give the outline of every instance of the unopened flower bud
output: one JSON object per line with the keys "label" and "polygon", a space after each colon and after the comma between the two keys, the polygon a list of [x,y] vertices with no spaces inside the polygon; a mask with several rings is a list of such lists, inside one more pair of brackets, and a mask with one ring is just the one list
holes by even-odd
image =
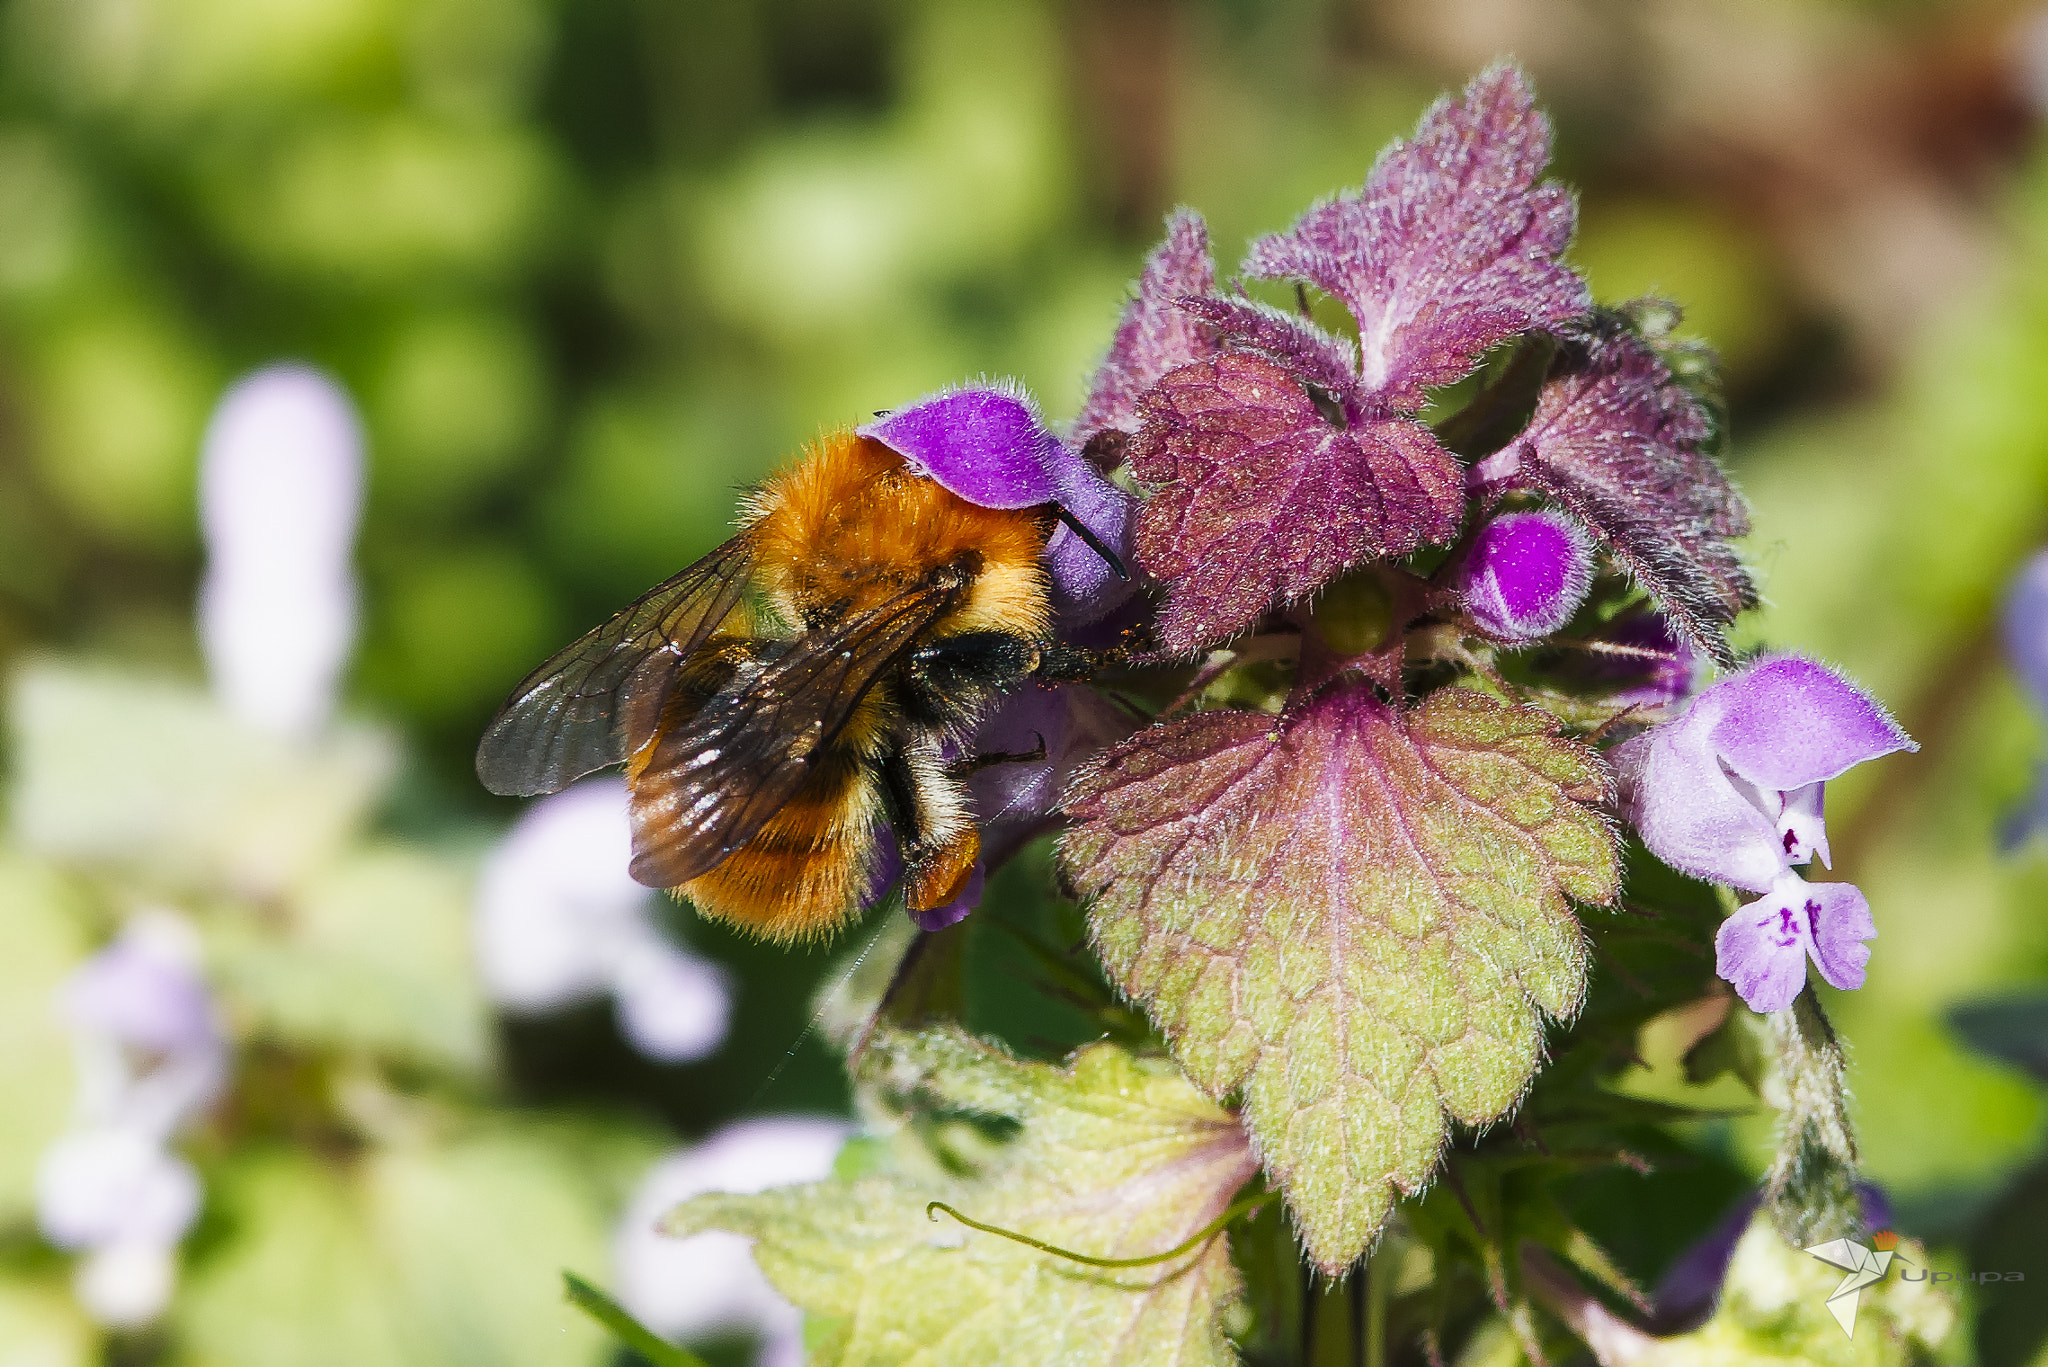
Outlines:
{"label": "unopened flower bud", "polygon": [[1527,642],[1558,630],[1571,618],[1587,595],[1592,578],[1592,547],[1584,532],[1561,515],[1549,512],[1516,512],[1497,517],[1481,530],[1454,580],[1474,624],[1488,635],[1507,642]]}

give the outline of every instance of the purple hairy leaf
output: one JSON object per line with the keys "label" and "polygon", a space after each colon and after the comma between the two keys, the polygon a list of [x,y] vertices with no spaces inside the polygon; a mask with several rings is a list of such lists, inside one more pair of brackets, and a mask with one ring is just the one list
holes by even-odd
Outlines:
{"label": "purple hairy leaf", "polygon": [[1675,630],[1726,666],[1734,663],[1721,628],[1757,601],[1756,590],[1729,540],[1750,530],[1745,503],[1704,448],[1712,433],[1707,413],[1644,342],[1622,329],[1598,327],[1562,356],[1540,393],[1535,413],[1520,438],[1475,467],[1475,475],[1541,491],[1587,526],[1652,597]]}
{"label": "purple hairy leaf", "polygon": [[1215,1098],[1242,1089],[1245,1119],[1318,1267],[1337,1274],[1371,1243],[1399,1193],[1419,1190],[1433,1175],[1452,1119],[1477,1126],[1500,1118],[1515,1104],[1540,1061],[1544,1017],[1573,1015],[1583,992],[1588,951],[1567,899],[1606,904],[1618,891],[1613,835],[1591,805],[1607,797],[1607,775],[1594,752],[1558,734],[1554,718],[1465,689],[1442,690],[1405,715],[1363,686],[1335,686],[1285,718],[1220,710],[1151,728],[1109,750],[1076,778],[1061,853],[1068,874],[1090,905],[1092,936],[1121,988],[1145,1004],[1191,1079]]}
{"label": "purple hairy leaf", "polygon": [[1291,277],[1317,285],[1349,306],[1361,330],[1357,347],[1302,320],[1238,296],[1182,299],[1180,309],[1209,326],[1226,353],[1167,372],[1137,406],[1142,425],[1129,453],[1135,473],[1164,488],[1139,511],[1138,559],[1169,588],[1160,641],[1171,649],[1190,651],[1247,628],[1278,597],[1299,597],[1366,560],[1403,554],[1454,535],[1464,505],[1455,458],[1409,417],[1423,405],[1425,388],[1458,380],[1496,343],[1531,328],[1557,328],[1589,307],[1585,286],[1557,257],[1570,240],[1575,210],[1565,190],[1536,184],[1549,155],[1549,131],[1518,71],[1499,66],[1474,81],[1461,103],[1440,102],[1425,115],[1415,139],[1383,154],[1364,186],[1310,210],[1291,230],[1254,242],[1243,269],[1253,277]]}
{"label": "purple hairy leaf", "polygon": [[1157,627],[1158,640],[1168,651],[1187,652],[1250,627],[1276,598],[1306,595],[1345,569],[1373,558],[1400,555],[1454,534],[1464,505],[1462,470],[1422,423],[1402,416],[1354,417],[1335,398],[1303,387],[1290,370],[1263,356],[1233,351],[1174,370],[1153,387],[1140,405],[1145,423],[1128,456],[1137,477],[1161,487],[1139,509],[1136,556],[1147,572],[1173,586]]}
{"label": "purple hairy leaf", "polygon": [[1308,211],[1291,229],[1254,242],[1242,267],[1248,277],[1304,279],[1344,302],[1358,321],[1361,337],[1360,385],[1396,411],[1415,411],[1426,388],[1461,379],[1486,349],[1521,331],[1557,326],[1587,311],[1590,301],[1584,282],[1558,260],[1574,230],[1575,205],[1565,188],[1537,183],[1550,155],[1550,129],[1522,75],[1513,66],[1497,65],[1474,79],[1458,104],[1443,98],[1426,113],[1413,140],[1394,144],[1378,160],[1361,191],[1344,193]]}
{"label": "purple hairy leaf", "polygon": [[1352,398],[1357,386],[1357,353],[1353,342],[1328,334],[1304,318],[1243,297],[1213,295],[1182,300],[1180,309],[1211,325],[1225,343],[1263,353],[1288,369],[1299,382],[1321,389],[1334,399]]}
{"label": "purple hairy leaf", "polygon": [[1195,318],[1176,308],[1176,300],[1210,293],[1216,286],[1205,221],[1194,210],[1178,209],[1168,218],[1166,236],[1148,259],[1135,298],[1127,304],[1109,351],[1093,377],[1087,400],[1075,422],[1072,439],[1078,449],[1103,430],[1137,431],[1137,403],[1147,388],[1170,369],[1213,354],[1217,347],[1208,330]]}

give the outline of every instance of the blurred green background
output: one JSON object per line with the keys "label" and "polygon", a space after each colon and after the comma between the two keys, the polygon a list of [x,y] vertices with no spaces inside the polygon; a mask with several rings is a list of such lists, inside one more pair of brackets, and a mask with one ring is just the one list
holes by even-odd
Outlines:
{"label": "blurred green background", "polygon": [[[2001,586],[2048,527],[2048,10],[1989,0],[1288,0],[11,0],[0,8],[0,667],[47,652],[198,681],[194,481],[201,428],[231,378],[279,357],[310,360],[342,379],[365,414],[371,479],[358,559],[365,613],[347,710],[396,727],[403,755],[361,838],[432,855],[456,885],[421,916],[458,917],[474,857],[516,812],[470,777],[473,741],[510,684],[559,644],[723,538],[737,491],[818,430],[976,374],[1020,376],[1056,417],[1072,412],[1164,211],[1185,202],[1207,214],[1221,260],[1362,173],[1432,97],[1504,52],[1526,63],[1559,128],[1557,172],[1582,191],[1578,263],[1603,298],[1668,294],[1727,359],[1736,474],[1757,505],[1750,554],[1768,599],[1746,636],[1837,661],[1893,705],[1925,750],[1862,769],[1835,794],[1837,876],[1862,883],[1882,928],[1866,990],[1829,999],[1850,1040],[1868,1164],[1914,1230],[1959,1247],[2041,1145],[2042,1095],[2023,1075],[1969,1053],[1945,1022],[1949,1005],[2040,983],[2048,971],[2048,854],[1995,852],[1998,816],[2025,792],[2042,721],[2004,670],[1992,626]],[[440,1324],[422,1361],[592,1362],[599,1349],[553,1319],[553,1268],[602,1265],[602,1223],[652,1154],[745,1112],[843,1107],[833,1060],[802,1032],[827,952],[769,952],[693,924],[678,933],[739,975],[732,1041],[707,1064],[658,1069],[621,1046],[606,1007],[490,1027],[487,1063],[429,1084],[372,1050],[392,1087],[459,1109],[468,1128],[430,1183],[392,1157],[347,1198],[304,1177],[326,1151],[282,1121],[256,1159],[222,1138],[186,1269],[198,1304],[164,1337],[106,1348],[116,1359],[270,1363],[364,1360],[342,1327],[265,1337],[236,1320],[283,1276],[304,1308],[378,1299],[341,1253],[292,1254],[357,1219],[346,1203],[423,1181],[455,1210],[518,1208],[503,1228],[376,1229],[443,1282],[379,1313]],[[44,1006],[49,988],[113,923],[72,872],[7,852],[0,904],[11,1121],[0,1122],[0,1365],[101,1353],[64,1307],[61,1265],[35,1240],[25,1176],[67,1104],[68,1064]],[[353,1045],[309,1052],[258,1034],[243,1058],[244,1092],[351,1065]],[[1042,858],[1005,875],[990,916],[1060,934]],[[1742,1121],[1690,1137],[1721,1164],[1755,1169],[1766,1131]],[[1710,1215],[1656,1242],[1643,1276]],[[1019,1039],[1063,1043],[1056,1015]],[[990,967],[990,998],[1022,989]]]}

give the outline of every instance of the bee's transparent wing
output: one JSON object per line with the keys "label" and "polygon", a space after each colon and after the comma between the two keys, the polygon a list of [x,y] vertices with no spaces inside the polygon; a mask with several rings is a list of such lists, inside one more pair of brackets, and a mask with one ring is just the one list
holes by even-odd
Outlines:
{"label": "bee's transparent wing", "polygon": [[653,887],[673,887],[707,873],[755,835],[795,797],[820,756],[828,752],[875,683],[903,660],[929,625],[956,603],[962,591],[957,585],[927,583],[911,587],[886,602],[799,637],[783,653],[748,672],[706,703],[688,723],[658,737],[647,763],[635,778],[632,805],[634,840],[633,877]]}
{"label": "bee's transparent wing", "polygon": [[743,532],[660,585],[545,662],[517,686],[484,733],[476,757],[476,771],[485,788],[500,795],[523,796],[556,792],[586,773],[624,760],[629,705],[644,713],[649,702],[658,711],[660,699],[636,699],[637,692],[667,688],[675,672],[721,624],[744,595],[753,560],[751,541]]}

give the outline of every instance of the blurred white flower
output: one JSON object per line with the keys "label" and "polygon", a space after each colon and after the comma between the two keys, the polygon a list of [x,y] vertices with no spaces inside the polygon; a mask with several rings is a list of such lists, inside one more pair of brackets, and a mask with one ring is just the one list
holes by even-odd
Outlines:
{"label": "blurred white flower", "polygon": [[478,885],[475,938],[481,978],[494,1001],[522,1014],[550,1011],[609,991],[614,995],[621,1031],[640,1053],[675,1063],[700,1058],[715,1050],[725,1037],[730,1007],[729,981],[720,967],[683,951],[663,937],[649,910],[650,891],[628,875],[631,842],[625,785],[618,779],[597,779],[578,784],[532,804],[488,857]]}
{"label": "blurred white flower", "polygon": [[752,1194],[772,1187],[824,1180],[852,1128],[843,1121],[816,1117],[782,1117],[740,1122],[716,1133],[701,1144],[665,1157],[645,1177],[629,1204],[613,1243],[616,1289],[620,1303],[657,1334],[676,1341],[729,1332],[750,1332],[761,1339],[757,1367],[795,1367],[803,1361],[801,1313],[776,1293],[759,1271],[745,1237],[719,1230],[678,1239],[658,1232],[660,1218],[682,1200],[710,1191]]}
{"label": "blurred white flower", "polygon": [[98,1247],[82,1258],[74,1275],[74,1295],[92,1318],[109,1327],[124,1329],[139,1328],[153,1321],[168,1304],[176,1282],[175,1242],[126,1241]]}
{"label": "blurred white flower", "polygon": [[305,365],[279,363],[247,375],[225,392],[206,432],[200,481],[200,508],[209,561],[199,600],[200,632],[217,693],[230,710],[258,728],[288,735],[309,735],[325,724],[335,705],[338,681],[355,635],[356,596],[351,564],[363,486],[362,435],[354,407],[336,381]]}
{"label": "blurred white flower", "polygon": [[37,1170],[37,1224],[53,1246],[86,1253],[76,1272],[76,1292],[88,1312],[109,1325],[130,1326],[149,1321],[166,1305],[175,1279],[175,1249],[199,1214],[202,1187],[191,1165],[166,1147],[179,1127],[213,1100],[227,1079],[228,1051],[198,965],[198,940],[190,925],[169,911],[153,910],[134,916],[120,937],[77,969],[60,992],[59,1009],[73,1029],[79,1069],[78,1126],[47,1149]]}
{"label": "blurred white flower", "polygon": [[74,1131],[57,1141],[44,1155],[37,1174],[38,1225],[51,1244],[72,1251],[124,1242],[146,1242],[175,1247],[200,1211],[200,1185],[191,1166],[145,1133],[116,1125]]}

